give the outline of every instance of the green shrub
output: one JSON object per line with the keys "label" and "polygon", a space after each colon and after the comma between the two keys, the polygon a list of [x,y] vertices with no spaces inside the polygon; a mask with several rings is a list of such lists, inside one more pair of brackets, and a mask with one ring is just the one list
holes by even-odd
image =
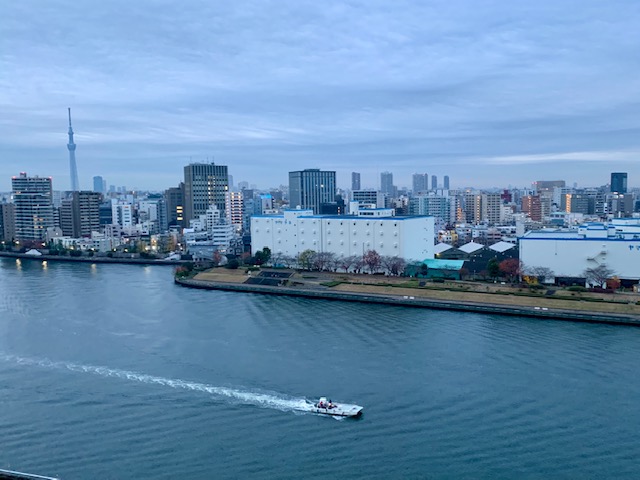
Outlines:
{"label": "green shrub", "polygon": [[587,290],[585,287],[576,285],[574,285],[567,288],[568,291],[577,292],[586,292]]}

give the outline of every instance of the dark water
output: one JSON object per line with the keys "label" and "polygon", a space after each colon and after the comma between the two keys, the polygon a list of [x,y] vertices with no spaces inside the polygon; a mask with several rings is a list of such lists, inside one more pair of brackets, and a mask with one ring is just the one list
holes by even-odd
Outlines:
{"label": "dark water", "polygon": [[[0,467],[76,479],[190,478],[640,478],[640,328],[572,323],[192,290],[173,286],[171,267],[111,266],[0,260]],[[365,405],[363,419],[339,421],[299,411],[302,401],[327,394],[335,400]]]}

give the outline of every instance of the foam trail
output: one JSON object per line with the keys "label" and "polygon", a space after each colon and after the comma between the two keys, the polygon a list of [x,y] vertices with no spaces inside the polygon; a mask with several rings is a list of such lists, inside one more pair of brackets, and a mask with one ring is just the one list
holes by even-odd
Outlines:
{"label": "foam trail", "polygon": [[100,366],[84,365],[65,362],[55,362],[45,359],[40,359],[21,357],[10,355],[1,355],[0,359],[7,362],[14,362],[20,365],[24,365],[71,371],[81,373],[88,373],[105,377],[115,378],[149,384],[155,384],[180,389],[189,390],[232,399],[244,404],[253,405],[285,411],[309,411],[309,403],[303,398],[288,398],[283,395],[260,393],[200,383],[143,374],[137,372],[115,369]]}

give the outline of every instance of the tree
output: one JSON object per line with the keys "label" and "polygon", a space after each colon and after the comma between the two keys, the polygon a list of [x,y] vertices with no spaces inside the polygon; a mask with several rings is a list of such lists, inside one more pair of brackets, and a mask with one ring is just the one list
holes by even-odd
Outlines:
{"label": "tree", "polygon": [[583,272],[583,276],[586,277],[587,284],[602,287],[609,278],[613,277],[615,272],[605,264],[601,264],[596,267],[588,268]]}
{"label": "tree", "polygon": [[313,259],[313,265],[314,269],[321,271],[327,270],[331,270],[331,265],[335,258],[335,254],[328,252],[318,252]]}
{"label": "tree", "polygon": [[265,247],[261,250],[259,250],[255,252],[254,257],[254,262],[252,262],[256,265],[262,265],[268,263],[271,257],[271,250],[267,247]]}
{"label": "tree", "polygon": [[369,269],[370,273],[374,273],[380,268],[381,262],[381,258],[379,254],[374,250],[369,250],[364,254],[363,259],[364,263]]}
{"label": "tree", "polygon": [[239,267],[240,263],[238,259],[236,258],[233,258],[229,259],[225,266],[225,268],[232,269],[236,269]]}
{"label": "tree", "polygon": [[311,270],[314,266],[314,261],[316,254],[315,250],[308,249],[301,252],[298,256],[298,265],[302,268],[307,270]]}
{"label": "tree", "polygon": [[489,276],[495,279],[499,276],[501,270],[500,265],[500,264],[496,258],[495,257],[490,259],[487,265],[487,270],[489,274]]}
{"label": "tree", "polygon": [[395,256],[382,256],[381,261],[382,267],[391,275],[397,276],[401,274],[404,270],[406,263],[402,258]]}
{"label": "tree", "polygon": [[521,271],[520,260],[513,258],[511,259],[506,259],[499,263],[499,271],[501,272],[512,282],[520,275]]}
{"label": "tree", "polygon": [[343,269],[346,274],[356,263],[358,258],[361,258],[353,255],[344,257],[342,256],[337,258],[337,264],[338,268]]}
{"label": "tree", "polygon": [[555,277],[555,273],[548,267],[533,266],[531,267],[522,267],[522,273],[526,282],[530,284],[539,283],[544,283],[548,279],[552,279]]}

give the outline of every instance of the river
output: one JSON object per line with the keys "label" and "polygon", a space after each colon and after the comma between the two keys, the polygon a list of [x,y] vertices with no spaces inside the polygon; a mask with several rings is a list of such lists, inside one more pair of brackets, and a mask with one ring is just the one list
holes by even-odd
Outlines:
{"label": "river", "polygon": [[[544,320],[187,289],[172,284],[172,267],[156,266],[74,264],[0,258],[0,467],[70,479],[354,478],[640,478],[640,381],[640,328]],[[304,412],[301,405],[320,396],[365,406],[363,418],[339,420]]]}

